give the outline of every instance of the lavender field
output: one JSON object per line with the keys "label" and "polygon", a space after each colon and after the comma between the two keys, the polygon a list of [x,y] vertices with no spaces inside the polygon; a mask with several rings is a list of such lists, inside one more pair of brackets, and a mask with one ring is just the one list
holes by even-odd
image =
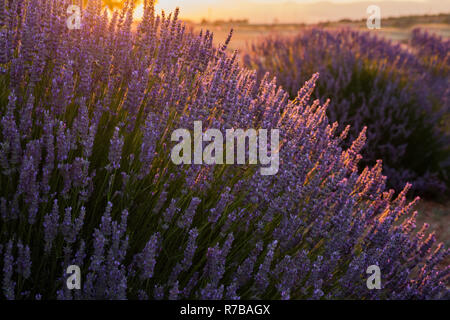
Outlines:
{"label": "lavender field", "polygon": [[[450,176],[449,102],[450,40],[417,28],[407,43],[400,44],[353,29],[307,28],[287,37],[267,36],[238,52],[232,50],[232,33],[218,44],[209,30],[194,30],[179,18],[179,11],[167,13],[156,11],[154,0],[144,0],[143,19],[133,19],[134,1],[127,1],[113,12],[107,10],[100,0],[86,1],[78,26],[76,19],[68,21],[69,0],[0,0],[0,299],[16,300],[140,299],[144,300],[353,299],[450,299],[448,239],[431,231],[429,225],[417,222],[427,209],[420,198],[445,203],[449,200]],[[252,150],[243,152],[244,163],[229,165],[220,158],[219,137],[237,129],[258,133],[259,159],[276,159],[276,173],[264,175],[267,163],[252,163]],[[183,139],[181,163],[173,161],[180,130],[195,141]],[[381,271],[381,284],[370,287],[367,271],[375,267]],[[203,123],[203,143],[196,143],[196,123]],[[79,270],[81,278],[72,283],[66,270]],[[216,160],[202,163],[189,159],[200,148],[200,158]],[[277,148],[274,135],[262,140],[264,130],[279,132]],[[232,152],[240,151],[233,139]]]}

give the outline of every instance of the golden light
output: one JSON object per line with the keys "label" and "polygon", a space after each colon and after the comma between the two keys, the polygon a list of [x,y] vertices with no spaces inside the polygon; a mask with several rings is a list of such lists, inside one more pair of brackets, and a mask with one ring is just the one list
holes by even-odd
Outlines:
{"label": "golden light", "polygon": [[[109,9],[113,10],[117,9],[121,9],[126,2],[126,0],[103,0],[104,5],[108,7]],[[142,0],[133,0],[135,5],[134,16],[134,18],[139,19],[143,17],[144,5],[144,1]],[[155,4],[159,1],[158,0],[154,0]]]}
{"label": "golden light", "polygon": [[[126,2],[126,0],[103,0],[103,3],[111,9],[121,8]],[[134,0],[136,7],[140,5],[144,1],[142,0]]]}

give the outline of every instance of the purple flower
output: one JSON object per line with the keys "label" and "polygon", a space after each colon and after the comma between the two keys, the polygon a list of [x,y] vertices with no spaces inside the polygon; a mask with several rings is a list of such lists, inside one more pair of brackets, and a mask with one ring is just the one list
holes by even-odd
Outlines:
{"label": "purple flower", "polygon": [[122,136],[121,137],[119,132],[120,130],[117,126],[114,131],[113,138],[112,136],[108,157],[109,162],[108,169],[111,170],[116,170],[120,168],[120,164],[122,157],[122,149],[124,144],[124,140]]}
{"label": "purple flower", "polygon": [[178,295],[179,297],[180,292],[178,288],[178,281],[176,281],[173,286],[170,290],[169,293],[169,300],[178,300]]}
{"label": "purple flower", "polygon": [[258,294],[263,294],[269,284],[270,280],[269,278],[268,278],[271,266],[272,261],[274,257],[275,250],[278,243],[276,240],[268,246],[268,250],[264,261],[259,267],[259,269],[256,275],[255,276],[255,286],[254,284],[255,289]]}
{"label": "purple flower", "polygon": [[[85,208],[81,207],[79,215],[75,218],[73,218],[72,213],[72,208],[68,206],[65,210],[63,221],[61,225],[61,232],[64,238],[67,243],[71,244],[75,242],[80,231],[83,226],[85,215]],[[51,218],[56,220],[56,217]],[[56,207],[57,210],[57,204]]]}
{"label": "purple flower", "polygon": [[25,247],[20,241],[17,244],[18,252],[17,263],[16,261],[17,268],[17,272],[26,279],[30,277],[31,273],[31,263],[32,265],[30,254],[30,249],[27,244]]}
{"label": "purple flower", "polygon": [[140,157],[140,161],[142,165],[141,170],[141,176],[144,176],[148,174],[150,170],[152,162],[156,155],[156,147],[159,137],[158,119],[156,113],[150,112],[147,117],[145,121],[145,125],[143,129],[143,134],[141,150]]}
{"label": "purple flower", "polygon": [[153,277],[154,273],[154,269],[157,261],[156,260],[159,254],[159,248],[160,236],[158,232],[150,238],[142,252],[135,257],[139,268],[141,271],[141,279],[145,280]]}
{"label": "purple flower", "polygon": [[194,256],[198,246],[197,245],[196,241],[198,237],[199,233],[197,229],[196,228],[189,230],[189,237],[187,245],[185,249],[184,256],[184,257],[181,263],[182,267],[183,270],[187,270],[191,267]]}
{"label": "purple flower", "polygon": [[12,255],[13,244],[12,240],[7,242],[4,250],[3,269],[2,289],[6,299],[11,300],[15,299],[15,287],[16,283],[12,279],[14,267],[15,261],[14,263],[14,258]]}
{"label": "purple flower", "polygon": [[183,215],[179,220],[177,224],[178,226],[179,227],[185,229],[189,229],[192,224],[197,208],[201,201],[201,199],[196,197],[193,197],[188,207],[185,211]]}

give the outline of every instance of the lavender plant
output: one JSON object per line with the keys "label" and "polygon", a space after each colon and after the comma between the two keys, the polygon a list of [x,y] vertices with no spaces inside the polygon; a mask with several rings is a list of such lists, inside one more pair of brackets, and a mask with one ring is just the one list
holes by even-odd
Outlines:
{"label": "lavender plant", "polygon": [[257,68],[261,79],[267,71],[277,77],[277,83],[287,89],[291,98],[295,98],[303,83],[315,72],[320,72],[318,87],[313,96],[324,103],[331,98],[328,115],[332,122],[339,121],[341,131],[348,124],[352,125],[349,134],[352,139],[356,138],[362,129],[367,126],[368,145],[363,152],[364,159],[361,165],[374,165],[379,158],[384,160],[384,174],[389,177],[389,186],[399,191],[406,182],[413,182],[413,192],[430,197],[440,197],[448,192],[450,164],[448,125],[449,104],[448,49],[448,43],[443,40],[426,35],[424,40],[419,40],[421,33],[417,29],[413,35],[412,46],[421,48],[413,51],[403,45],[379,38],[370,33],[350,30],[326,30],[313,28],[302,31],[298,36],[285,38],[270,37],[252,45],[244,59],[246,66]]}
{"label": "lavender plant", "polygon": [[[133,29],[133,2],[127,2],[123,9],[109,17],[98,0],[90,1],[83,13],[81,30],[67,30],[65,8],[72,2],[65,0],[0,0],[1,61],[0,88],[1,143],[0,148],[0,243],[1,297],[8,299],[205,299],[422,299],[449,298],[447,285],[449,266],[438,266],[450,252],[427,231],[427,225],[416,231],[414,205],[406,200],[409,185],[394,199],[394,192],[386,189],[381,162],[358,172],[360,153],[366,139],[364,130],[348,149],[341,146],[349,130],[338,133],[338,123],[330,124],[326,115],[327,105],[309,101],[317,79],[317,74],[305,84],[294,101],[268,76],[259,82],[255,72],[240,67],[235,56],[225,52],[228,42],[217,48],[212,45],[212,33],[191,34],[178,19],[178,13],[155,15],[153,0],[145,1],[144,19]],[[206,128],[277,128],[281,129],[280,172],[273,176],[258,175],[258,166],[196,165],[175,166],[170,160],[170,134],[176,128],[192,128],[194,120],[202,120]],[[70,264],[80,266],[82,274],[82,290],[68,290],[65,271]],[[382,290],[369,290],[366,286],[366,268],[371,265],[378,265],[382,272]]]}
{"label": "lavender plant", "polygon": [[431,34],[418,28],[413,30],[410,46],[417,56],[422,67],[426,69],[427,81],[428,86],[432,92],[440,92],[441,94],[437,96],[431,93],[430,97],[433,103],[439,110],[439,106],[443,106],[446,117],[444,117],[444,125],[448,133],[448,128],[450,128],[449,118],[450,112],[449,110],[450,106],[450,40]]}

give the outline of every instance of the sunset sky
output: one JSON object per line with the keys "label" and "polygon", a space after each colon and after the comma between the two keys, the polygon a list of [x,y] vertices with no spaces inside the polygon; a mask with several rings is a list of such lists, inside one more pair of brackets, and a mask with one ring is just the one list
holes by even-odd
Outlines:
{"label": "sunset sky", "polygon": [[254,23],[271,23],[275,21],[284,22],[304,22],[308,23],[329,20],[338,20],[344,18],[357,19],[367,17],[366,10],[369,5],[376,4],[381,7],[382,16],[386,17],[416,14],[450,13],[450,0],[352,0],[230,0],[159,0],[158,8],[168,11],[172,11],[177,7],[181,8],[182,17],[197,21],[205,18],[210,20],[225,19],[248,19]]}

